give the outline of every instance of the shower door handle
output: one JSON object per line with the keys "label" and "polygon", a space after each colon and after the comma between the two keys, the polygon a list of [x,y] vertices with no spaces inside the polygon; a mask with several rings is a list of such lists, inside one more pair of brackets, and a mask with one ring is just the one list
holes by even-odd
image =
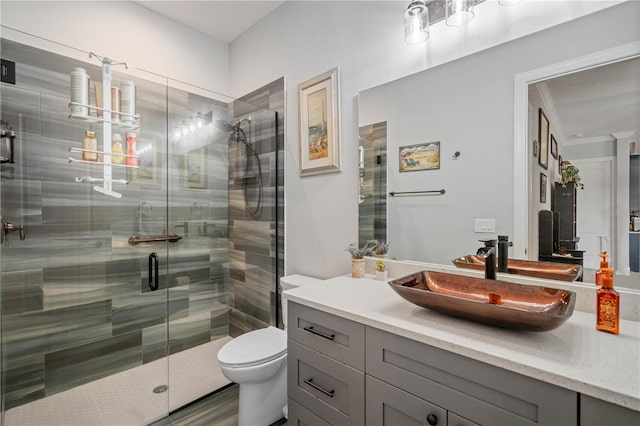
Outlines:
{"label": "shower door handle", "polygon": [[151,291],[157,290],[159,286],[159,259],[157,253],[154,252],[149,255],[148,268],[148,272],[149,278],[148,284]]}

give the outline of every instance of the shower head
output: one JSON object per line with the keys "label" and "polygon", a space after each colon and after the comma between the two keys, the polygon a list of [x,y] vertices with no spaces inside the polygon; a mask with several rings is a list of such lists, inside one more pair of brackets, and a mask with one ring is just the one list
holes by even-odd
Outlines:
{"label": "shower head", "polygon": [[237,127],[219,118],[214,118],[213,123],[216,128],[224,132],[227,132],[234,131]]}

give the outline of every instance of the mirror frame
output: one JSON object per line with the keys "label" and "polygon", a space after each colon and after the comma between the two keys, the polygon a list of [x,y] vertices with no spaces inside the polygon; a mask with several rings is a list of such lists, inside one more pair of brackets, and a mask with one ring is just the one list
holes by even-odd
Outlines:
{"label": "mirror frame", "polygon": [[528,157],[528,85],[552,78],[596,67],[637,57],[640,53],[640,41],[624,44],[619,46],[536,69],[515,75],[514,82],[514,239],[514,258],[528,259],[529,235],[529,202],[531,195],[529,158]]}

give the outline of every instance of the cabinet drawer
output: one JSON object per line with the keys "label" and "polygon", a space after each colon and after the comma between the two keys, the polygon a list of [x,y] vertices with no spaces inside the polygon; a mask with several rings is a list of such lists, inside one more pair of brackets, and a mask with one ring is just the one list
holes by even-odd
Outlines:
{"label": "cabinet drawer", "polygon": [[288,400],[288,416],[286,426],[332,426],[290,398]]}
{"label": "cabinet drawer", "polygon": [[485,425],[577,425],[578,397],[577,393],[443,350],[367,326],[366,347],[366,372],[380,379],[477,423]]}
{"label": "cabinet drawer", "polygon": [[288,302],[288,337],[293,340],[364,372],[364,325],[292,302]]}
{"label": "cabinet drawer", "polygon": [[447,414],[446,410],[372,377],[367,375],[366,380],[367,391],[366,398],[366,426],[447,426]]}
{"label": "cabinet drawer", "polygon": [[332,425],[357,425],[364,424],[364,373],[338,362],[303,345],[288,339],[288,370],[287,374],[288,386],[288,396]]}

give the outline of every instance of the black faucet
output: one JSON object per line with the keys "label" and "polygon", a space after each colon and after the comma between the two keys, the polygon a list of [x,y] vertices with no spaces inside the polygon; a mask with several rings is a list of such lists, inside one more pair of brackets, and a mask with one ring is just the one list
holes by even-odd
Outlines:
{"label": "black faucet", "polygon": [[496,248],[497,240],[479,240],[486,245],[477,250],[477,255],[483,257],[485,260],[485,279],[489,279],[496,280]]}
{"label": "black faucet", "polygon": [[498,272],[502,272],[504,273],[508,272],[508,248],[512,246],[514,242],[508,242],[508,236],[499,235],[498,238]]}

